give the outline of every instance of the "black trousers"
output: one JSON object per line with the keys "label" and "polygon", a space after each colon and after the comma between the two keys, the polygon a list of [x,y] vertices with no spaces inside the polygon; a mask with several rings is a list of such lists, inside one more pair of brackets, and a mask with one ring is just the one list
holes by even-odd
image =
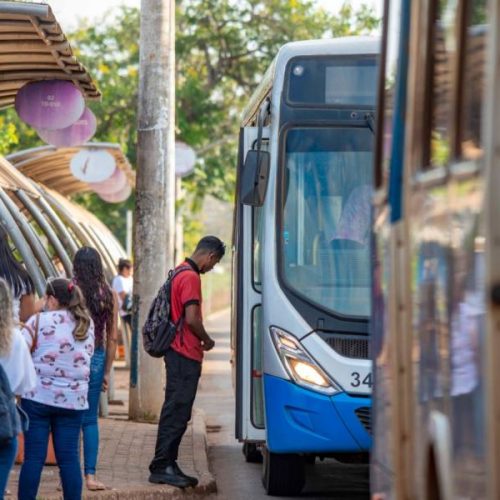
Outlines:
{"label": "black trousers", "polygon": [[182,356],[170,348],[165,357],[167,380],[165,394],[165,398],[160,417],[154,458],[149,467],[151,472],[160,472],[177,460],[179,445],[189,422],[201,372],[201,363]]}

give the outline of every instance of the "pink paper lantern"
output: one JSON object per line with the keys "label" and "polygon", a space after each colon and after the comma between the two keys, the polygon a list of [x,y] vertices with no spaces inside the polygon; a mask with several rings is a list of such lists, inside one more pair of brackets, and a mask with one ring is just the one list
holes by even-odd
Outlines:
{"label": "pink paper lantern", "polygon": [[116,168],[111,177],[104,181],[97,183],[89,183],[90,188],[99,195],[112,195],[117,193],[123,190],[127,184],[127,178],[123,170]]}
{"label": "pink paper lantern", "polygon": [[95,133],[97,125],[96,117],[89,108],[86,107],[82,115],[78,120],[68,127],[61,129],[52,130],[50,129],[38,129],[37,132],[40,138],[45,142],[56,147],[73,147],[82,145],[92,138]]}
{"label": "pink paper lantern", "polygon": [[118,203],[123,202],[128,199],[130,195],[132,190],[130,185],[127,184],[122,190],[116,193],[112,194],[106,194],[108,195],[100,194],[98,192],[98,196],[103,200],[109,203]]}
{"label": "pink paper lantern", "polygon": [[23,86],[18,92],[16,96],[15,105],[16,110],[21,119],[30,125],[37,129],[60,129],[68,127],[78,120],[83,114],[85,107],[84,99],[80,91],[72,82],[61,80],[42,80],[40,81],[30,82]]}

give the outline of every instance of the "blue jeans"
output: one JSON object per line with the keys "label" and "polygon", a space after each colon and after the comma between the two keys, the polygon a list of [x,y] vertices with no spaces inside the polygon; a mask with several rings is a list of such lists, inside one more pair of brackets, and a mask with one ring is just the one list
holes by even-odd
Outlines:
{"label": "blue jeans", "polygon": [[7,484],[10,472],[14,463],[17,451],[17,436],[7,444],[1,447],[0,448],[0,500],[3,500],[5,491]]}
{"label": "blue jeans", "polygon": [[99,442],[98,412],[100,397],[102,390],[106,357],[106,353],[104,349],[96,349],[91,360],[88,397],[89,409],[84,411],[83,424],[84,463],[84,474],[95,474],[98,454]]}
{"label": "blue jeans", "polygon": [[29,428],[25,435],[25,455],[19,480],[18,500],[35,500],[37,496],[41,475],[47,453],[49,433],[52,432],[55,454],[60,473],[63,490],[64,500],[77,500],[81,498],[82,488],[82,479],[79,458],[79,437],[84,412],[80,410],[72,410],[48,405],[25,399],[21,399],[21,406],[28,415],[30,420]]}

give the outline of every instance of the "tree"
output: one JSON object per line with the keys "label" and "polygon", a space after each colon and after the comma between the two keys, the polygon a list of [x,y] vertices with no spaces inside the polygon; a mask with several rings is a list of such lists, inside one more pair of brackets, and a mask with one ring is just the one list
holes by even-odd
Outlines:
{"label": "tree", "polygon": [[[372,32],[379,24],[372,11],[364,6],[356,11],[346,2],[337,16],[333,16],[310,0],[184,0],[177,3],[177,38],[176,42],[177,64],[177,138],[198,150],[198,161],[193,175],[183,181],[193,209],[200,208],[204,195],[209,194],[223,200],[231,200],[234,192],[238,123],[243,107],[282,44],[294,40],[344,36]],[[68,36],[76,53],[96,80],[103,95],[102,102],[90,104],[99,121],[95,140],[119,142],[133,165],[135,160],[138,65],[139,9],[123,7],[114,15],[108,15],[99,23],[92,25],[86,22]],[[105,204],[94,194],[87,194],[76,198],[106,223],[123,242],[125,235],[125,211],[133,206],[133,199],[118,205]],[[14,112],[8,112],[2,130],[11,126],[8,142],[0,142],[0,149],[16,145],[16,149],[42,144],[34,132],[19,122]]]}

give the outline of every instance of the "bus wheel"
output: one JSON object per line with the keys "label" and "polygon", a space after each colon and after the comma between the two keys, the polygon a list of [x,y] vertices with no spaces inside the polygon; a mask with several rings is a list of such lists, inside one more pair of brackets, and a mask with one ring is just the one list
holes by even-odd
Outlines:
{"label": "bus wheel", "polygon": [[265,448],[263,451],[263,470],[262,479],[265,490],[268,495],[283,496],[297,495],[302,491],[305,481],[305,469],[304,460],[302,456],[294,454],[278,454],[270,452]]}
{"label": "bus wheel", "polygon": [[262,463],[263,459],[262,454],[255,443],[250,443],[244,442],[242,451],[245,457],[246,462],[251,463]]}

